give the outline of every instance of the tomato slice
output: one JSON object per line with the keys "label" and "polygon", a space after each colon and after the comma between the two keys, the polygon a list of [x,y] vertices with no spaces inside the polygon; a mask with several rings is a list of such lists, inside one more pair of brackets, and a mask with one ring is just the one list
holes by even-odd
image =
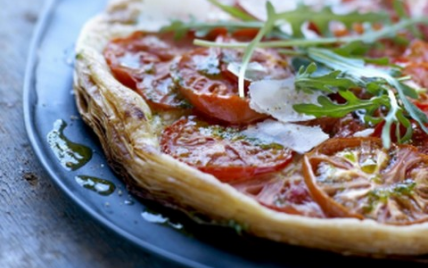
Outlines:
{"label": "tomato slice", "polygon": [[[196,109],[206,116],[218,119],[231,124],[246,124],[266,117],[266,115],[260,114],[250,108],[248,98],[244,99],[238,96],[238,79],[231,69],[238,69],[241,62],[243,52],[239,51],[226,49],[198,48],[182,56],[173,73],[181,91]],[[286,61],[273,51],[257,51],[251,61],[252,66],[263,73],[258,76],[257,72],[252,78],[255,80],[268,79],[282,79],[290,76]],[[246,84],[248,86],[252,79],[249,79]]]}
{"label": "tomato slice", "polygon": [[403,56],[403,58],[410,62],[419,63],[421,63],[428,62],[428,43],[424,41],[420,40],[413,40],[406,50]]}
{"label": "tomato slice", "polygon": [[412,81],[419,85],[423,87],[428,87],[428,77],[427,79],[428,71],[428,43],[420,40],[414,40],[398,60],[401,63],[405,65],[403,70],[403,74],[412,76]]}
{"label": "tomato slice", "polygon": [[181,161],[197,168],[202,171],[213,175],[223,182],[248,179],[258,175],[268,173],[280,170],[286,167],[292,159],[293,155],[292,151],[277,144],[266,144],[258,140],[246,138],[238,128],[228,128],[218,125],[212,125],[193,117],[183,118],[164,130],[161,139],[161,147],[163,152],[172,156]]}
{"label": "tomato slice", "polygon": [[262,176],[246,181],[232,182],[231,185],[239,191],[253,198],[263,205],[271,209],[289,214],[306,216],[310,217],[325,218],[325,215],[317,203],[311,197],[301,172],[296,170],[288,174],[282,174],[275,176]]}
{"label": "tomato slice", "polygon": [[360,120],[356,118],[355,119],[353,114],[349,114],[344,117],[339,119],[336,123],[333,129],[334,137],[338,138],[351,137],[356,133],[364,130],[367,129],[366,125]]}
{"label": "tomato slice", "polygon": [[353,217],[361,219],[369,218],[385,224],[404,225],[427,221],[428,217],[428,157],[421,154],[412,146],[392,146],[390,150],[383,149],[381,139],[373,138],[342,138],[329,140],[304,157],[303,170],[306,184],[312,196],[322,208],[327,215],[333,217]]}
{"label": "tomato slice", "polygon": [[424,88],[428,87],[428,62],[422,62],[420,63],[411,63],[404,68],[403,72],[405,75],[409,75],[412,77],[412,81]]}
{"label": "tomato slice", "polygon": [[176,58],[193,47],[192,42],[192,38],[185,38],[178,41],[174,39],[172,34],[146,33],[144,32],[137,32],[126,38],[119,38],[111,41],[104,50],[104,55],[115,77],[122,83],[138,92],[148,103],[157,108],[168,109],[181,108],[185,108],[189,106],[186,100],[182,97],[177,88],[170,75],[170,67]]}

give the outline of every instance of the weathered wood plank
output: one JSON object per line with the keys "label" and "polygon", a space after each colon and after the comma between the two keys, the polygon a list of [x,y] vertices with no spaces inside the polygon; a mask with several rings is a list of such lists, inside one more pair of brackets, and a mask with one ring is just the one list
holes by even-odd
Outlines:
{"label": "weathered wood plank", "polygon": [[25,67],[31,36],[39,13],[43,5],[44,0],[0,0],[0,71],[0,226],[0,267],[171,267],[171,265],[139,249],[103,228],[81,211],[62,194],[52,183],[37,161],[28,142],[24,128],[22,108],[22,91]]}

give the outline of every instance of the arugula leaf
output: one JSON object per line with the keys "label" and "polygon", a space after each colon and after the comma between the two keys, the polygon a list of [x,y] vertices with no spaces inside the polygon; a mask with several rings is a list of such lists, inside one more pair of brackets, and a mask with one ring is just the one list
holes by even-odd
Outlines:
{"label": "arugula leaf", "polygon": [[313,22],[324,36],[331,36],[331,32],[329,29],[329,25],[331,21],[337,21],[343,23],[348,29],[352,27],[353,24],[358,23],[362,23],[387,22],[389,18],[388,14],[384,12],[380,13],[368,13],[362,14],[358,12],[354,12],[347,14],[337,14],[332,11],[331,7],[326,7],[319,11],[314,10],[308,6],[300,5],[297,9],[277,14],[278,19],[284,20],[290,23],[295,37],[303,37],[302,28],[303,24],[307,22]]}
{"label": "arugula leaf", "polygon": [[300,89],[305,91],[316,90],[323,91],[327,93],[332,93],[337,92],[338,88],[348,89],[352,87],[358,87],[357,81],[353,81],[350,79],[343,77],[343,73],[339,70],[334,71],[322,76],[312,76],[317,70],[317,66],[315,63],[311,63],[306,69],[302,65],[297,75],[295,83],[297,89]]}
{"label": "arugula leaf", "polygon": [[216,6],[233,17],[239,19],[243,21],[255,21],[255,18],[236,7],[223,4],[216,0],[206,0],[208,1],[212,4]]}
{"label": "arugula leaf", "polygon": [[409,95],[413,93],[413,89],[396,80],[391,80],[390,82],[392,86],[394,86],[397,91],[401,101],[403,104],[405,109],[414,120],[417,121],[421,128],[428,134],[428,129],[426,125],[428,122],[428,116],[422,111],[406,97],[413,97]]}
{"label": "arugula leaf", "polygon": [[330,68],[334,70],[340,70],[344,72],[353,77],[362,81],[362,78],[379,78],[384,79],[389,77],[388,73],[385,71],[373,68],[369,68],[365,66],[365,62],[363,59],[355,58],[350,58],[344,57],[332,51],[327,49],[317,48],[309,48],[307,51],[309,57],[313,60],[317,62],[321,63]]}
{"label": "arugula leaf", "polygon": [[370,47],[369,45],[364,43],[361,41],[353,41],[355,42],[350,42],[343,45],[337,48],[332,49],[335,53],[341,56],[346,57],[363,57],[369,51]]}
{"label": "arugula leaf", "polygon": [[[411,124],[409,124],[409,120],[405,118],[403,112],[406,111],[411,118],[415,120],[426,133],[428,133],[428,128],[424,125],[428,123],[428,116],[412,103],[408,98],[417,98],[418,94],[415,89],[405,85],[385,71],[365,66],[365,62],[360,59],[346,58],[339,55],[330,50],[315,48],[310,48],[307,55],[312,59],[325,65],[334,70],[340,70],[347,75],[351,76],[365,84],[365,87],[371,90],[376,90],[375,83],[382,85],[387,84],[392,89],[382,86],[388,94],[389,101],[389,105],[383,104],[391,109],[385,119],[385,125],[382,132],[382,137],[385,147],[388,149],[391,143],[390,133],[391,127],[394,122],[398,125],[409,126],[406,128],[411,128]],[[408,129],[406,134],[402,139],[398,130],[396,134],[399,141],[408,139],[411,131]],[[313,107],[300,106],[301,111],[305,114],[304,108],[312,109],[307,112],[311,114]],[[403,106],[400,106],[395,96],[394,90],[395,89]],[[367,78],[371,78],[370,83],[367,82]],[[323,108],[317,112],[322,114]],[[332,116],[331,113],[325,116]]]}
{"label": "arugula leaf", "polygon": [[[307,47],[323,45],[329,45],[353,42],[360,41],[368,44],[372,44],[383,38],[396,38],[396,33],[413,25],[422,24],[428,24],[428,18],[424,17],[418,17],[404,20],[392,25],[387,25],[379,31],[368,31],[361,35],[336,38],[337,37],[325,37],[314,39],[296,38],[277,41],[267,41],[258,43],[258,47],[263,48],[275,48],[298,47]],[[245,42],[239,43],[219,43],[196,39],[193,44],[208,47],[232,48],[234,49],[245,48],[250,44]]]}
{"label": "arugula leaf", "polygon": [[359,58],[349,58],[338,55],[331,50],[318,48],[309,48],[307,51],[310,58],[314,61],[319,62],[334,70],[340,70],[344,72],[349,76],[351,76],[367,85],[368,84],[363,82],[368,78],[373,79],[379,79],[385,81],[398,90],[402,91],[404,95],[415,99],[418,98],[418,94],[416,90],[410,87],[405,85],[392,76],[397,71],[394,68],[385,70],[381,70],[377,68],[366,66],[366,60]]}
{"label": "arugula leaf", "polygon": [[[393,3],[393,7],[398,16],[402,19],[408,19],[409,17],[409,16],[406,12],[407,9],[406,8],[404,1],[400,0],[394,0]],[[423,38],[423,36],[419,29],[413,25],[414,26],[410,26],[409,28],[412,34],[417,38]]]}
{"label": "arugula leaf", "polygon": [[239,29],[257,29],[263,27],[264,23],[255,21],[250,22],[234,21],[232,22],[228,21],[206,22],[200,22],[193,19],[188,22],[184,22],[179,20],[173,20],[170,25],[161,28],[160,32],[171,32],[175,33],[175,38],[180,39],[184,37],[190,30],[196,30],[196,37],[203,37],[207,35],[211,31],[218,28],[226,28],[229,32],[233,32]]}
{"label": "arugula leaf", "polygon": [[319,105],[311,104],[299,104],[292,106],[297,112],[309,115],[312,115],[318,118],[321,117],[328,117],[339,118],[343,117],[352,112],[359,110],[375,110],[384,105],[388,105],[389,103],[387,97],[383,95],[379,97],[374,97],[369,100],[361,100],[354,95],[351,91],[344,90],[340,90],[339,93],[347,102],[344,104],[338,104],[334,102],[325,96],[319,96],[318,101]]}
{"label": "arugula leaf", "polygon": [[371,46],[360,41],[354,41],[356,42],[351,42],[337,48],[331,50],[333,51],[337,54],[344,57],[348,57],[363,59],[366,63],[370,63],[383,66],[390,66],[397,67],[396,65],[390,64],[390,59],[386,57],[380,58],[373,58],[365,57]]}
{"label": "arugula leaf", "polygon": [[240,70],[239,75],[238,84],[239,90],[239,94],[241,98],[245,98],[245,78],[246,70],[254,52],[264,36],[273,30],[276,19],[276,13],[274,8],[272,4],[268,1],[266,4],[266,8],[268,15],[268,19],[264,25],[257,35],[253,40],[247,47],[244,52],[243,59]]}

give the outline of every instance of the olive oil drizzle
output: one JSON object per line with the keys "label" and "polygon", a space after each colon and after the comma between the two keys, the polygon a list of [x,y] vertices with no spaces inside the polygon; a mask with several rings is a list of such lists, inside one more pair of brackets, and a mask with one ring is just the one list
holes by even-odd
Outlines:
{"label": "olive oil drizzle", "polygon": [[75,179],[78,184],[83,187],[94,192],[98,193],[99,195],[106,196],[113,194],[116,188],[115,184],[107,180],[89,176],[76,176]]}
{"label": "olive oil drizzle", "polygon": [[71,171],[74,171],[80,168],[86,164],[91,160],[92,156],[92,151],[89,147],[79,144],[75,143],[71,141],[64,135],[64,131],[67,126],[66,122],[60,119],[55,122],[53,128],[47,135],[47,141],[56,157],[64,168]]}

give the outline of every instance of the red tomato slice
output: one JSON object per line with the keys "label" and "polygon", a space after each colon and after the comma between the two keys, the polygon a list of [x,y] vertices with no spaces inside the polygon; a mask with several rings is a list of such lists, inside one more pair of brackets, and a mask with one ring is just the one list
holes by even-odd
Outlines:
{"label": "red tomato slice", "polygon": [[187,102],[180,94],[170,75],[170,67],[174,60],[179,56],[192,48],[192,38],[185,38],[179,41],[175,40],[171,34],[162,34],[137,32],[128,37],[116,39],[110,42],[104,51],[104,55],[113,73],[117,79],[125,85],[133,89],[141,95],[147,102],[155,107],[165,109],[184,108],[189,106]]}
{"label": "red tomato slice", "polygon": [[405,52],[403,56],[408,62],[419,63],[424,63],[428,62],[428,43],[420,40],[413,40],[410,45]]}
{"label": "red tomato slice", "polygon": [[[183,55],[176,67],[173,71],[173,75],[180,87],[180,90],[188,99],[195,108],[208,117],[215,118],[231,124],[245,124],[267,117],[258,113],[249,107],[249,100],[238,97],[238,80],[236,74],[230,71],[230,64],[240,64],[242,60],[242,51],[223,49],[198,48],[189,53]],[[266,79],[282,79],[290,76],[286,61],[277,54],[271,51],[260,51],[255,53],[252,59],[252,64],[257,66],[264,73],[259,77],[255,77],[255,80]],[[247,81],[246,86],[251,82]]]}
{"label": "red tomato slice", "polygon": [[424,88],[428,87],[428,62],[422,62],[420,63],[411,63],[404,68],[403,72],[405,75],[409,75],[412,77],[412,81]]}
{"label": "red tomato slice", "polygon": [[419,153],[413,146],[393,146],[389,151],[383,148],[381,139],[371,138],[330,139],[329,140],[304,157],[303,170],[306,184],[312,196],[322,208],[327,215],[333,217],[353,217],[361,219],[369,218],[385,224],[404,225],[428,221],[428,157]]}
{"label": "red tomato slice", "polygon": [[292,151],[277,144],[263,144],[263,142],[253,139],[247,139],[237,128],[228,128],[217,125],[210,125],[193,117],[179,120],[171,126],[165,129],[161,138],[161,145],[162,151],[187,164],[195,167],[202,171],[213,175],[223,182],[249,179],[257,175],[273,172],[280,170],[287,166],[292,159],[293,155]]}
{"label": "red tomato slice", "polygon": [[358,119],[354,118],[352,114],[348,114],[348,115],[338,120],[333,129],[334,136],[335,138],[344,137],[351,137],[356,133],[364,130],[367,129],[366,125]]}
{"label": "red tomato slice", "polygon": [[263,205],[271,209],[289,214],[309,216],[310,217],[324,218],[325,216],[322,210],[316,202],[311,197],[302,175],[300,172],[292,172],[291,174],[274,176],[275,177],[269,176],[260,177],[250,180],[230,183],[232,186],[239,191],[253,198]]}

